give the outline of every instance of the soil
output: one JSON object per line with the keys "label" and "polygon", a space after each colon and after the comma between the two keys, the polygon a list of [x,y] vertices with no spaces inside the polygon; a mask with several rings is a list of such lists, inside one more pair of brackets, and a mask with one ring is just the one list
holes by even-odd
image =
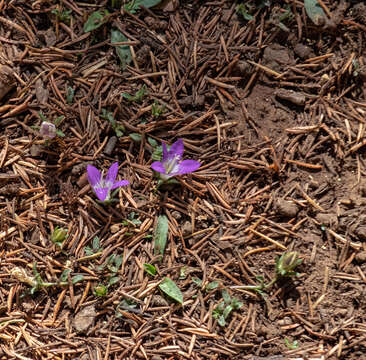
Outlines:
{"label": "soil", "polygon": [[[125,10],[127,1],[15,0],[0,3],[0,359],[216,359],[280,360],[285,359],[366,359],[366,182],[365,178],[366,40],[365,4],[357,1],[318,1],[324,14],[313,23],[302,1],[247,1],[243,15],[236,1],[165,1],[151,8],[148,0],[131,12]],[[202,164],[197,171],[176,177],[176,183],[161,186],[151,167],[162,141],[171,145],[178,139],[184,140],[184,158],[197,160]],[[100,203],[88,181],[86,167],[92,165],[105,172],[116,160],[119,164],[118,179],[127,179],[131,185],[118,189],[113,204]],[[256,291],[249,287],[270,282],[276,274],[276,258],[293,251],[302,261],[289,276],[279,276],[273,286]],[[162,218],[168,221],[167,241],[164,253],[156,253],[157,227]],[[44,139],[39,131],[43,120],[55,123],[59,133],[52,139]],[[109,12],[90,32],[84,29],[93,12]],[[179,290],[172,298],[160,285],[170,278]],[[53,239],[60,228],[68,232],[58,244]],[[111,31],[119,35],[118,42],[111,40]]]}

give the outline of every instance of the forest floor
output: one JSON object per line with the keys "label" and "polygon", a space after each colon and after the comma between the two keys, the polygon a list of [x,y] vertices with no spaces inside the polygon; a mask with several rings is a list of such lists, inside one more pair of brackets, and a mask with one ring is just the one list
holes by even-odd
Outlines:
{"label": "forest floor", "polygon": [[[0,359],[70,359],[74,360],[141,359],[253,359],[366,359],[366,179],[365,141],[366,87],[366,7],[361,1],[305,1],[317,5],[318,16],[304,8],[304,1],[248,1],[212,0],[165,1],[141,0],[134,2],[58,0],[0,0]],[[161,141],[171,145],[180,138],[185,142],[184,158],[198,160],[202,166],[193,173],[176,177],[176,183],[160,186],[150,164],[161,157]],[[118,189],[115,203],[101,204],[87,181],[87,164],[106,171],[116,160],[119,164],[118,179],[127,179],[131,185]],[[275,259],[289,252],[303,260],[288,277],[278,275]],[[44,120],[57,124],[58,136],[51,140],[43,139],[38,130]],[[278,280],[271,286],[265,287],[276,275]]]}

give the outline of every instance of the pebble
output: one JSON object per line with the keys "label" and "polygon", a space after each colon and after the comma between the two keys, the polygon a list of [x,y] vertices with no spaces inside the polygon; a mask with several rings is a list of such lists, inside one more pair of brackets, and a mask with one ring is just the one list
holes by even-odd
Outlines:
{"label": "pebble", "polygon": [[280,215],[291,218],[296,216],[299,211],[299,207],[293,202],[282,199],[277,199],[275,203],[275,208]]}
{"label": "pebble", "polygon": [[72,322],[73,327],[77,333],[85,333],[94,323],[97,314],[94,305],[89,305],[84,308],[79,312],[78,312],[74,318],[73,323]]}

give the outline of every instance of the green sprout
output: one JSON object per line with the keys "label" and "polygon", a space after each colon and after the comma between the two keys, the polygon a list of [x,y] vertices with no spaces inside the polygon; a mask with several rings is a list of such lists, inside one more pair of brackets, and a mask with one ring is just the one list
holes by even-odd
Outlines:
{"label": "green sprout", "polygon": [[156,99],[152,105],[152,110],[151,108],[152,116],[156,118],[157,118],[161,116],[165,110],[165,106],[164,105],[160,105],[158,101]]}
{"label": "green sprout", "polygon": [[67,230],[56,226],[51,236],[51,241],[60,247],[62,247],[62,244],[67,237]]}
{"label": "green sprout", "polygon": [[102,284],[98,284],[98,285],[94,287],[94,294],[99,297],[103,297],[107,295],[108,293],[108,287],[107,287]]}
{"label": "green sprout", "polygon": [[125,129],[123,125],[117,123],[116,120],[115,120],[112,112],[110,112],[103,108],[102,111],[102,113],[100,115],[101,118],[109,121],[111,125],[111,126],[115,133],[117,137],[119,137],[123,136]]}
{"label": "green sprout", "polygon": [[126,99],[131,102],[136,102],[140,103],[145,95],[146,95],[146,85],[144,84],[133,96],[127,93],[122,93],[122,96]]}
{"label": "green sprout", "polygon": [[295,251],[291,252],[286,252],[280,257],[276,259],[275,266],[275,275],[269,283],[265,284],[263,277],[259,276],[257,277],[258,285],[233,286],[232,288],[239,289],[243,289],[253,291],[259,294],[266,302],[270,309],[270,304],[268,301],[266,294],[266,290],[272,287],[274,283],[281,279],[300,275],[294,271],[296,267],[302,263],[302,259],[299,258],[299,254]]}
{"label": "green sprout", "polygon": [[72,10],[65,10],[63,9],[61,10],[58,8],[51,10],[51,13],[55,15],[58,21],[63,22],[67,24],[71,23],[70,22],[70,15],[72,12]]}
{"label": "green sprout", "polygon": [[222,295],[223,301],[222,301],[213,309],[212,314],[213,318],[217,320],[219,325],[223,327],[224,326],[226,325],[226,320],[229,316],[232,311],[240,309],[243,305],[242,301],[241,303],[237,298],[231,298],[227,290],[222,290]]}
{"label": "green sprout", "polygon": [[298,343],[299,342],[295,340],[295,341],[291,343],[286,337],[284,340],[284,341],[287,347],[291,350],[297,349],[299,345]]}

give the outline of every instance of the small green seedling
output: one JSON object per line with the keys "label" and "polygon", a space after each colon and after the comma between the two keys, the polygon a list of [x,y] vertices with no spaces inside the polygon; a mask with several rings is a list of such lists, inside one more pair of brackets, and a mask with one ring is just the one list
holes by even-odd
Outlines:
{"label": "small green seedling", "polygon": [[242,301],[241,303],[237,298],[231,298],[226,289],[222,290],[222,295],[223,301],[222,301],[213,309],[212,314],[213,318],[217,320],[219,325],[223,327],[224,326],[226,325],[226,320],[229,316],[232,311],[240,309],[243,305]]}
{"label": "small green seedling", "polygon": [[115,120],[112,112],[110,112],[103,108],[101,113],[100,116],[101,118],[109,121],[111,125],[111,126],[115,133],[117,137],[119,137],[123,136],[125,129],[123,125],[117,123],[116,120]]}
{"label": "small green seedling", "polygon": [[136,102],[140,103],[146,94],[147,92],[145,83],[135,94],[136,95],[131,95],[127,93],[122,93],[122,96],[126,99],[131,102]]}
{"label": "small green seedling", "polygon": [[100,241],[98,236],[95,236],[93,239],[92,243],[92,247],[86,246],[84,247],[84,251],[86,256],[91,256],[95,254],[100,253],[104,250],[103,249],[100,245]]}
{"label": "small green seedling", "polygon": [[51,13],[55,15],[58,21],[63,22],[67,24],[71,23],[70,22],[70,15],[72,12],[72,10],[68,10],[56,8],[51,11]]}
{"label": "small green seedling", "polygon": [[165,106],[164,105],[160,105],[158,101],[156,99],[152,105],[152,110],[151,108],[152,115],[154,118],[158,118],[163,114],[165,110]]}
{"label": "small green seedling", "polygon": [[64,241],[68,236],[67,231],[68,230],[56,226],[51,236],[51,241],[55,244],[59,246],[61,248]]}
{"label": "small green seedling", "polygon": [[291,343],[286,337],[284,340],[284,341],[287,347],[291,350],[297,349],[299,345],[298,343],[299,342],[295,340],[295,341]]}

